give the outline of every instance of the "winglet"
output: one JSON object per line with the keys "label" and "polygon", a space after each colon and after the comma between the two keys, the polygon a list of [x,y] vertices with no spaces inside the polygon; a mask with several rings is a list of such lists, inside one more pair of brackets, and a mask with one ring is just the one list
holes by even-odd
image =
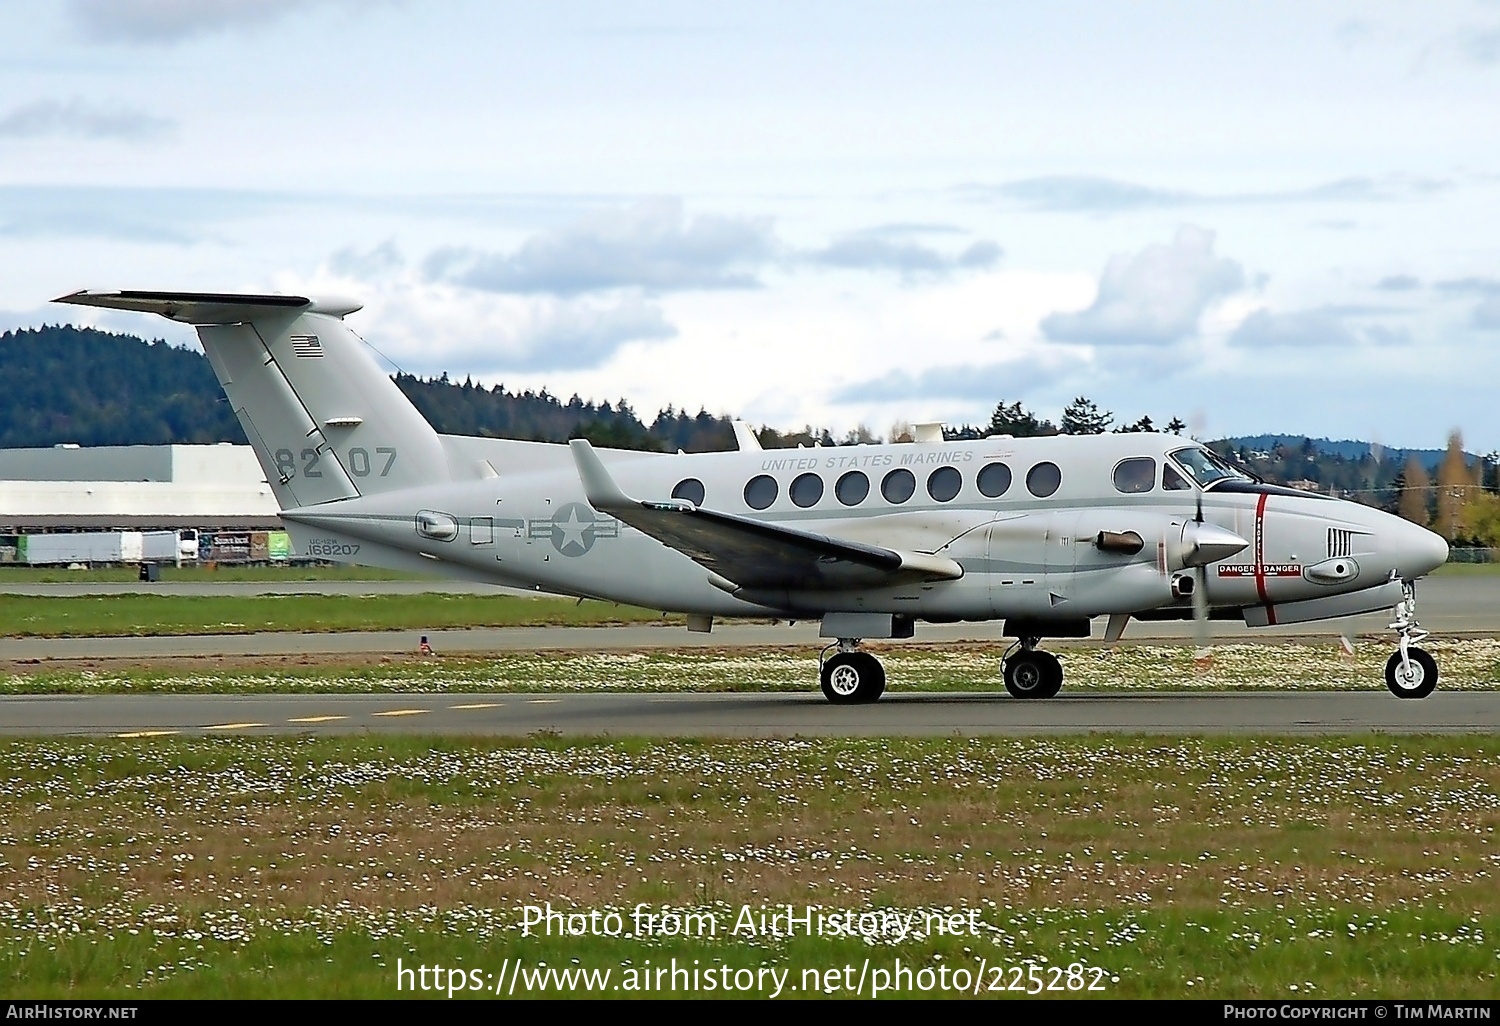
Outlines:
{"label": "winglet", "polygon": [[605,512],[639,506],[638,502],[622,491],[610,475],[587,439],[571,439],[569,444],[588,502],[597,510]]}

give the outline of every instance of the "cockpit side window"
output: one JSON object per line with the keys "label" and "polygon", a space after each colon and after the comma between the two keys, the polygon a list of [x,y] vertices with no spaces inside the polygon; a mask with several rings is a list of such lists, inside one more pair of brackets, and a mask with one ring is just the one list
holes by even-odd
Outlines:
{"label": "cockpit side window", "polygon": [[1163,465],[1163,475],[1162,486],[1164,490],[1191,490],[1193,486],[1186,478],[1169,463]]}
{"label": "cockpit side window", "polygon": [[1216,482],[1226,478],[1248,479],[1212,451],[1201,447],[1192,447],[1177,450],[1171,453],[1172,460],[1188,474],[1189,478],[1201,487],[1208,487]]}
{"label": "cockpit side window", "polygon": [[1156,463],[1154,459],[1147,457],[1125,459],[1117,464],[1113,473],[1113,484],[1117,491],[1128,494],[1149,492],[1155,487]]}

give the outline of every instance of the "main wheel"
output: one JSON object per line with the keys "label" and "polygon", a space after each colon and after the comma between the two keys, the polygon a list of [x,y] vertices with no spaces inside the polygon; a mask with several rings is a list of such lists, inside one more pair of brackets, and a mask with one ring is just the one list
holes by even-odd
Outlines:
{"label": "main wheel", "polygon": [[1411,646],[1408,650],[1411,672],[1406,671],[1399,651],[1393,653],[1386,664],[1385,676],[1388,689],[1399,698],[1425,698],[1433,691],[1438,680],[1438,669],[1434,659],[1424,650]]}
{"label": "main wheel", "polygon": [[1052,654],[1039,650],[1020,652],[1004,661],[1003,670],[1004,679],[1007,690],[1013,697],[1027,699],[1052,697],[1061,688],[1062,672],[1059,661]]}
{"label": "main wheel", "polygon": [[1057,657],[1050,652],[1038,651],[1033,654],[1041,658],[1046,672],[1043,690],[1035,697],[1044,698],[1051,698],[1056,696],[1062,687],[1064,675],[1062,667]]}
{"label": "main wheel", "polygon": [[874,656],[864,652],[839,652],[824,662],[821,674],[821,686],[826,698],[834,704],[853,704],[874,702],[882,695],[885,687],[885,673],[882,665]]}

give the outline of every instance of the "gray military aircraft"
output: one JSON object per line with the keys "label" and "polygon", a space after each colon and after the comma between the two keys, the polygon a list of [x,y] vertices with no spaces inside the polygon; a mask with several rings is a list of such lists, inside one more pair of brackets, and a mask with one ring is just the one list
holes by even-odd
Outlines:
{"label": "gray military aircraft", "polygon": [[916,622],[1004,620],[1004,635],[1017,639],[1002,661],[1005,686],[1017,698],[1051,698],[1064,682],[1060,661],[1037,646],[1043,638],[1088,637],[1093,618],[1107,617],[1106,640],[1117,641],[1130,619],[1236,618],[1252,626],[1316,621],[1394,607],[1398,646],[1386,665],[1386,684],[1397,697],[1425,698],[1437,683],[1437,664],[1415,644],[1426,636],[1416,618],[1415,581],[1447,561],[1448,547],[1438,535],[1374,508],[1259,482],[1196,442],[1158,433],[944,441],[939,425],[924,425],[915,443],[762,451],[747,426],[737,425],[738,452],[664,454],[438,434],[418,413],[343,319],[360,304],[293,296],[80,290],[56,302],[155,313],[193,326],[272,487],[299,555],[423,572],[687,613],[688,630],[709,631],[716,616],[817,618],[830,643],[820,658],[820,686],[831,703],[874,702],[885,690],[885,669],[860,640],[913,637]]}

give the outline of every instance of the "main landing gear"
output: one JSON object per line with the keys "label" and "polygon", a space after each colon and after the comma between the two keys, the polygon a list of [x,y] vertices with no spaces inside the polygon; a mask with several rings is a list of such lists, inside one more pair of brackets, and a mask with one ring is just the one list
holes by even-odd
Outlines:
{"label": "main landing gear", "polygon": [[1415,583],[1406,580],[1403,585],[1403,600],[1395,609],[1395,618],[1390,627],[1398,632],[1398,650],[1390,656],[1384,670],[1388,689],[1399,698],[1426,698],[1434,689],[1438,680],[1438,667],[1430,654],[1415,645],[1430,635],[1420,625],[1416,617]]}
{"label": "main landing gear", "polygon": [[1023,637],[1002,657],[1002,667],[1005,686],[1011,696],[1022,699],[1053,698],[1059,691],[1063,682],[1063,670],[1057,657],[1036,647],[1040,639],[1032,637]]}
{"label": "main landing gear", "polygon": [[825,697],[833,704],[858,704],[871,703],[879,699],[885,690],[886,676],[883,666],[873,654],[858,650],[859,639],[839,639],[836,644],[837,651],[830,657],[826,648],[820,656],[820,682]]}

